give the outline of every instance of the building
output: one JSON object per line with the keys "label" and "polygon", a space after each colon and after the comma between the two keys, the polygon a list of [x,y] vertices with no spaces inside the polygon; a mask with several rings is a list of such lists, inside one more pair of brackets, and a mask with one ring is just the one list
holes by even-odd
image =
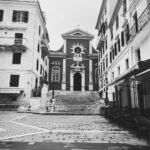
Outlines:
{"label": "building", "polygon": [[98,73],[98,52],[93,48],[92,43],[92,39],[95,37],[89,33],[77,28],[77,29],[68,32],[61,35],[64,41],[64,42],[63,46],[57,51],[51,51],[49,57],[49,68],[49,75],[50,73],[49,80],[49,88],[50,90],[55,89],[55,90],[74,91],[80,91],[84,92],[85,91],[89,91],[98,90],[98,79],[97,81]]}
{"label": "building", "polygon": [[49,60],[47,56],[48,54],[48,44],[49,40],[48,33],[46,28],[46,24],[45,15],[42,11],[38,0],[0,0],[0,65],[0,104],[8,104],[19,103],[20,105],[24,104],[28,104],[29,100],[33,93],[33,91],[36,91],[40,85],[40,79],[48,80],[48,70]]}
{"label": "building", "polygon": [[103,98],[107,98],[115,103],[118,108],[138,108],[142,111],[145,109],[150,107],[150,100],[149,102],[150,94],[150,39],[150,1],[148,0],[143,1],[139,0],[122,0],[124,1],[117,0],[112,2],[111,0],[103,0],[103,1],[97,21],[96,28],[98,31],[98,39],[97,48],[99,51],[99,92]]}

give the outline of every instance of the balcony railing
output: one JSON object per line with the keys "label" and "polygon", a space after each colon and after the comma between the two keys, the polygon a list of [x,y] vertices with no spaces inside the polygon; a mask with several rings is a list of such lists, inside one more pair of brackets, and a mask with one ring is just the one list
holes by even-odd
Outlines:
{"label": "balcony railing", "polygon": [[131,27],[129,31],[130,41],[134,39],[133,38],[137,35],[136,34],[140,32],[141,29],[142,31],[142,29],[145,25],[146,24],[149,22],[150,18],[150,4],[149,4],[138,19],[137,23],[136,23]]}
{"label": "balcony railing", "polygon": [[105,40],[105,35],[102,33],[100,33],[99,37],[98,35],[97,44],[97,49],[100,49],[102,46]]}
{"label": "balcony railing", "polygon": [[45,58],[43,57],[48,56],[49,52],[49,47],[47,39],[42,38],[44,39],[41,40],[41,44],[42,54],[42,58]]}
{"label": "balcony railing", "polygon": [[7,37],[0,37],[0,50],[5,50],[3,51],[8,50],[16,50],[19,51],[17,50],[22,51],[26,51],[27,49],[27,39],[23,38],[19,38]]}

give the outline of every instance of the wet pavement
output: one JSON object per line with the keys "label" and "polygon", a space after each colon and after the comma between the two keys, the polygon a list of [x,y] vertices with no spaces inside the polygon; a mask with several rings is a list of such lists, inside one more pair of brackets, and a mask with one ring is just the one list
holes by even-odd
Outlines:
{"label": "wet pavement", "polygon": [[0,150],[28,150],[32,149],[41,150],[41,149],[46,150],[56,150],[54,149],[61,150],[119,150],[123,149],[140,150],[145,150],[150,149],[150,146],[147,145],[147,142],[144,138],[139,141],[136,135],[113,124],[108,122],[106,119],[101,116],[95,115],[46,115],[30,114],[10,112],[0,112]]}

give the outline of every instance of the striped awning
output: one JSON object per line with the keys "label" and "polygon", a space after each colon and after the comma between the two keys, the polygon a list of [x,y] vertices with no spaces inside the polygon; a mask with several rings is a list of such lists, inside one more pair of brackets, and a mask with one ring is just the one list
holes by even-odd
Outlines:
{"label": "striped awning", "polygon": [[22,91],[24,90],[19,88],[19,89],[5,88],[0,88],[0,93],[3,94],[20,94],[21,92]]}

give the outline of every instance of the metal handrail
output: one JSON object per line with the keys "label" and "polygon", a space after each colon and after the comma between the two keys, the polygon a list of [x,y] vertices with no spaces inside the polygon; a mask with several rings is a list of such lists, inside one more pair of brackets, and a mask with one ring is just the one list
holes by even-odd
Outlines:
{"label": "metal handrail", "polygon": [[[149,4],[142,13],[139,17],[138,20],[138,22],[134,24],[130,29],[129,31],[129,35],[134,37],[136,34],[137,33],[141,30],[143,26],[147,23],[150,17],[150,4]],[[138,29],[139,30],[136,29],[136,25],[137,23]],[[146,16],[146,21],[145,19]]]}

